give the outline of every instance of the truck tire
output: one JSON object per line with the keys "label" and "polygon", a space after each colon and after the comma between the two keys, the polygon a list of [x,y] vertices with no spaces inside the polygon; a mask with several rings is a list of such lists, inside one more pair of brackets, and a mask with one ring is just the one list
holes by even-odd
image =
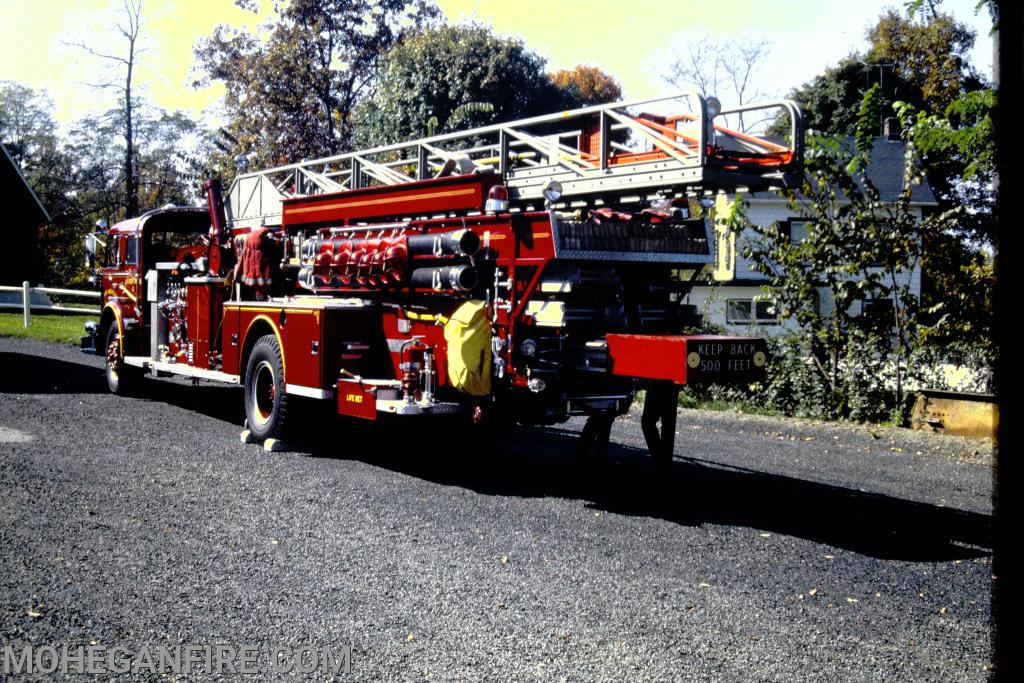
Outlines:
{"label": "truck tire", "polygon": [[137,389],[141,379],[141,371],[137,368],[125,365],[123,354],[121,350],[121,337],[117,323],[113,321],[108,328],[105,339],[106,367],[106,378],[108,386],[111,392],[117,395],[128,395]]}
{"label": "truck tire", "polygon": [[250,432],[256,438],[260,440],[271,438],[279,439],[286,435],[288,419],[288,397],[285,392],[282,350],[275,335],[265,335],[256,341],[246,367],[244,390],[245,410]]}

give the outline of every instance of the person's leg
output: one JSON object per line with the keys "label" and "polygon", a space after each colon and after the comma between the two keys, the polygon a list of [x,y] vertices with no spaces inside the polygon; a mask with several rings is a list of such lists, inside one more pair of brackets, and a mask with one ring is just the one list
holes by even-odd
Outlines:
{"label": "person's leg", "polygon": [[674,384],[664,383],[659,399],[661,428],[660,433],[658,460],[662,466],[670,466],[674,453],[674,440],[676,427],[679,389]]}
{"label": "person's leg", "polygon": [[659,452],[660,448],[660,436],[657,424],[659,416],[657,408],[657,404],[658,384],[652,383],[647,387],[641,420],[641,426],[647,447],[652,456]]}
{"label": "person's leg", "polygon": [[589,455],[595,441],[596,435],[596,426],[595,422],[597,415],[589,415],[581,432],[576,447],[574,455],[578,459],[584,459]]}
{"label": "person's leg", "polygon": [[595,458],[599,461],[605,461],[610,440],[610,432],[614,419],[614,415],[609,412],[604,414],[596,415],[592,418],[598,422],[595,428],[595,439],[594,450]]}

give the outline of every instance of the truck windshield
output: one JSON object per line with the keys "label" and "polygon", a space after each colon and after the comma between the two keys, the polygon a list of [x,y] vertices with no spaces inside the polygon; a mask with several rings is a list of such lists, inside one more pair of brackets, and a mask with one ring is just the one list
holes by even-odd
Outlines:
{"label": "truck windshield", "polygon": [[205,254],[206,246],[205,232],[184,232],[164,230],[150,232],[147,237],[144,253],[145,260],[147,264],[162,262],[182,262],[187,254],[191,254],[195,259]]}

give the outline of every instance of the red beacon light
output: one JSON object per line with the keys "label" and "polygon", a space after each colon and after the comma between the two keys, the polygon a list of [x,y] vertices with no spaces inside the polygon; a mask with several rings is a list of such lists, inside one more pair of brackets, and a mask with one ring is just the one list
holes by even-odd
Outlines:
{"label": "red beacon light", "polygon": [[496,213],[509,211],[509,197],[507,188],[503,185],[498,184],[491,187],[489,191],[484,210],[488,213]]}

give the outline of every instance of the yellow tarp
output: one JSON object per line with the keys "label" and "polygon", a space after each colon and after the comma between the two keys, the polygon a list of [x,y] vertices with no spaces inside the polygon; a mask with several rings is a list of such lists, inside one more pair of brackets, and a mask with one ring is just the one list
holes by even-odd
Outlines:
{"label": "yellow tarp", "polygon": [[445,324],[444,335],[447,342],[447,357],[449,381],[454,388],[473,396],[482,396],[490,394],[492,353],[491,348],[492,332],[484,301],[474,300],[462,304]]}

